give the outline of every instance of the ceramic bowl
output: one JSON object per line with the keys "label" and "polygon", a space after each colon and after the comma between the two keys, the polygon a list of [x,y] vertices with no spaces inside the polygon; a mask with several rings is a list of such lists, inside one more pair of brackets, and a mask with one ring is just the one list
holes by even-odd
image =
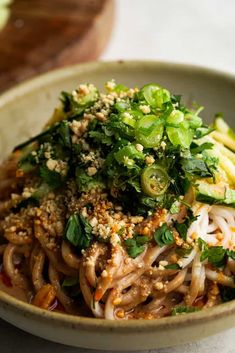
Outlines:
{"label": "ceramic bowl", "polygon": [[[102,89],[105,82],[113,77],[116,81],[129,86],[140,86],[146,83],[154,82],[166,87],[176,94],[182,94],[186,103],[197,102],[205,107],[204,116],[207,121],[211,121],[216,112],[223,112],[226,120],[235,127],[234,117],[235,76],[228,74],[198,67],[167,63],[139,61],[126,62],[120,61],[118,62],[106,62],[85,64],[54,71],[22,84],[0,96],[0,158],[3,158],[11,151],[12,147],[40,130],[58,103],[59,93],[63,90],[73,90],[80,82],[91,82]],[[69,345],[106,350],[136,350],[157,348],[176,345],[208,336],[231,327],[235,324],[235,300],[200,312],[157,320],[110,321],[92,318],[78,317],[46,311],[20,301],[0,291],[0,317],[20,328],[35,335],[57,342]]]}

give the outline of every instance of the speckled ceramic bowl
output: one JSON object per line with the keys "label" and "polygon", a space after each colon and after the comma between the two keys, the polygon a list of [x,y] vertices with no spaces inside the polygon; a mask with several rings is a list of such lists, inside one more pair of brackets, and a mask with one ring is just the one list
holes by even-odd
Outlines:
{"label": "speckled ceramic bowl", "polygon": [[[141,85],[151,82],[159,83],[177,94],[182,94],[186,103],[196,101],[205,106],[204,116],[209,122],[216,112],[224,112],[225,117],[231,125],[235,126],[234,115],[235,77],[231,75],[202,68],[190,66],[155,62],[123,62],[93,63],[71,67],[49,73],[18,86],[4,94],[0,98],[0,158],[5,157],[12,147],[40,130],[52,112],[54,107],[57,103],[60,90],[71,90],[80,82],[91,82],[102,88],[106,81],[113,78],[117,81],[130,86]],[[98,319],[79,317],[45,311],[15,299],[0,291],[0,317],[20,328],[35,335],[54,341],[69,345],[100,349],[122,350],[136,350],[156,348],[175,345],[189,341],[199,339],[226,329],[235,325],[235,301],[218,306],[201,312],[149,321],[142,320],[124,321],[115,322]]]}

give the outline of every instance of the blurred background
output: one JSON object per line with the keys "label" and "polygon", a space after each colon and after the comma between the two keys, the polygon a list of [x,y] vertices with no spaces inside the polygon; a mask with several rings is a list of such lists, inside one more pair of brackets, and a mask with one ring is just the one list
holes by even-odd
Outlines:
{"label": "blurred background", "polygon": [[4,90],[18,82],[54,68],[71,64],[99,59],[104,60],[129,59],[144,59],[159,60],[189,63],[235,72],[235,0],[163,0],[49,0],[0,0],[0,91]]}
{"label": "blurred background", "polygon": [[102,56],[102,59],[115,59],[119,58],[128,59],[136,58],[141,59],[163,60],[195,64],[235,72],[235,0],[137,0],[117,0],[113,33],[108,47]]}

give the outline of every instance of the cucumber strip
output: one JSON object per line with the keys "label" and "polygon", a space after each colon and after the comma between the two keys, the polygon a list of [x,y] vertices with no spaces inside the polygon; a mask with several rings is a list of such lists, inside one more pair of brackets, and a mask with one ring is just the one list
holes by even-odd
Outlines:
{"label": "cucumber strip", "polygon": [[235,140],[231,137],[228,135],[217,131],[213,131],[211,134],[212,137],[217,141],[221,143],[235,152]]}

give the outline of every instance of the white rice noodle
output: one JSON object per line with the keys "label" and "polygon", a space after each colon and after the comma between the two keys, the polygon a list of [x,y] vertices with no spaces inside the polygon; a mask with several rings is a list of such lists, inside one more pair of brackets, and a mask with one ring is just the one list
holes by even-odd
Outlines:
{"label": "white rice noodle", "polygon": [[192,223],[188,231],[187,237],[192,239],[196,239],[201,238],[207,243],[212,246],[223,246],[224,248],[233,249],[235,245],[235,210],[226,206],[221,206],[213,205],[213,206],[196,203],[193,208],[194,214],[198,216],[197,220]]}

